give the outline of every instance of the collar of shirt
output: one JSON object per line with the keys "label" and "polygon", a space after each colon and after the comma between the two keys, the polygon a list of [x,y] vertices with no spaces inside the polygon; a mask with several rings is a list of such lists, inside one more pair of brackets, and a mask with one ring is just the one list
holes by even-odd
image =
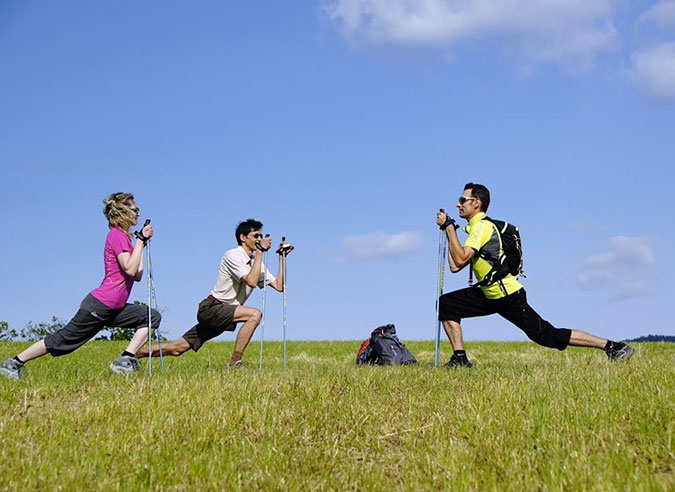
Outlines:
{"label": "collar of shirt", "polygon": [[246,264],[248,265],[252,265],[253,259],[254,258],[249,257],[248,254],[244,248],[240,245],[238,245],[237,249],[242,256],[242,257],[246,259]]}
{"label": "collar of shirt", "polygon": [[470,219],[468,226],[469,229],[477,224],[487,216],[485,212],[480,212]]}

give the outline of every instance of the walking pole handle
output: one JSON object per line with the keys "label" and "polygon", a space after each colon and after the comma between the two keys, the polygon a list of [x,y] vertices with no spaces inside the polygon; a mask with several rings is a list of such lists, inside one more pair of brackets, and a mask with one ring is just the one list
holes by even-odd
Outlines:
{"label": "walking pole handle", "polygon": [[286,256],[289,253],[294,249],[294,246],[290,244],[285,244],[286,239],[285,236],[282,236],[282,243],[275,253]]}
{"label": "walking pole handle", "polygon": [[137,238],[141,240],[145,244],[150,239],[145,237],[142,233],[142,229],[149,225],[151,223],[151,219],[148,218],[144,223],[140,231],[135,231],[134,234]]}
{"label": "walking pole handle", "polygon": [[439,226],[442,231],[446,230],[448,226],[453,226],[456,231],[460,227],[456,223],[454,219],[453,219],[448,215],[446,213],[444,209],[442,208],[441,208],[439,209],[440,213],[446,214],[446,215],[446,221],[440,226]]}

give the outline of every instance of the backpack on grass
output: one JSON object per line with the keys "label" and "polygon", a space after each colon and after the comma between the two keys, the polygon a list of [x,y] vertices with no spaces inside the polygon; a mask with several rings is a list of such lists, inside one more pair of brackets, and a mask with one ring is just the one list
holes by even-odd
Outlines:
{"label": "backpack on grass", "polygon": [[491,269],[489,270],[481,281],[476,284],[478,286],[485,286],[493,284],[500,281],[510,274],[516,277],[525,277],[523,269],[523,254],[520,234],[518,227],[505,221],[497,220],[486,216],[485,219],[495,225],[501,241],[502,249],[502,253],[497,259],[483,249],[479,250],[477,255],[492,265]]}
{"label": "backpack on grass", "polygon": [[374,329],[369,338],[363,342],[357,354],[356,361],[356,365],[408,365],[418,363],[414,357],[404,344],[401,343],[396,334],[395,327],[393,324],[387,324]]}

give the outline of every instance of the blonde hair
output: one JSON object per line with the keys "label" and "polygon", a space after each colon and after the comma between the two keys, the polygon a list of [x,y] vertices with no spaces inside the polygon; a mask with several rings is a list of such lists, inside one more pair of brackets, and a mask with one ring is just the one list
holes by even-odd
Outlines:
{"label": "blonde hair", "polygon": [[113,193],[103,200],[104,205],[103,212],[109,223],[110,229],[116,226],[128,233],[136,218],[136,214],[132,209],[135,202],[134,196],[129,193],[117,192],[119,193]]}

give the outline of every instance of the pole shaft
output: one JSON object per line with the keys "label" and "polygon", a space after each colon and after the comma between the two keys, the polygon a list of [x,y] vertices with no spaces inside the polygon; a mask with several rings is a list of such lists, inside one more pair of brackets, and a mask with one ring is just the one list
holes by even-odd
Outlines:
{"label": "pole shaft", "polygon": [[445,269],[445,253],[446,249],[444,239],[444,231],[441,230],[439,234],[438,265],[437,263],[437,285],[436,308],[436,324],[434,366],[439,367],[440,349],[441,322],[439,319],[439,309],[440,297],[443,293]]}
{"label": "pole shaft", "polygon": [[152,323],[152,280],[150,260],[150,245],[148,241],[146,245],[146,269],[147,267],[146,279],[148,291],[148,347],[149,351],[148,356],[148,376],[152,376],[152,333],[151,329]]}
{"label": "pole shaft", "polygon": [[286,368],[287,366],[287,269],[286,265],[287,257],[285,252],[282,253],[283,264],[283,268],[282,272],[283,278],[283,324],[282,328],[283,344],[283,367]]}
{"label": "pole shaft", "polygon": [[267,269],[266,265],[267,261],[267,252],[261,252],[262,256],[261,268],[263,269],[263,282],[262,305],[262,315],[260,335],[260,346],[259,367],[262,372],[263,367],[264,345],[265,312],[266,296],[266,291],[267,277],[266,275]]}

